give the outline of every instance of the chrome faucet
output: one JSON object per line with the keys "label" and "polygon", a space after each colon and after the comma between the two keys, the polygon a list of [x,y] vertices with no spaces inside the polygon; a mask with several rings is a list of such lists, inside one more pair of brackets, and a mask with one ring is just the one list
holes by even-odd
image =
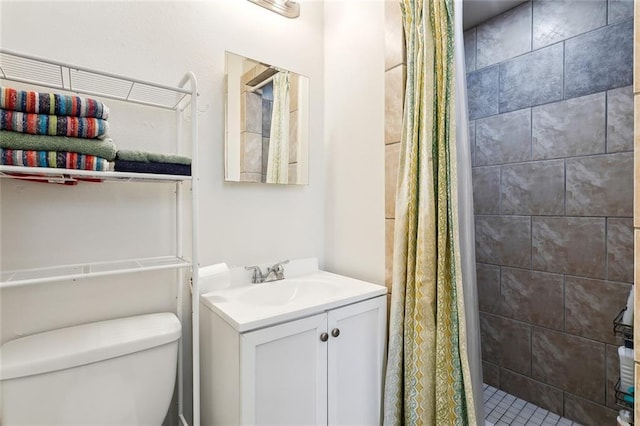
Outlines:
{"label": "chrome faucet", "polygon": [[[279,262],[274,265],[268,269],[266,274],[264,277],[263,282],[268,282],[273,281],[280,280],[284,279],[284,269],[283,265],[288,263],[290,260],[285,260],[280,262]],[[269,278],[273,274],[276,278]]]}
{"label": "chrome faucet", "polygon": [[262,269],[258,266],[248,266],[244,268],[247,270],[253,270],[252,283],[261,283],[275,281],[284,279],[284,269],[283,265],[288,263],[290,260],[284,260],[275,264],[267,269],[267,273],[263,274]]}

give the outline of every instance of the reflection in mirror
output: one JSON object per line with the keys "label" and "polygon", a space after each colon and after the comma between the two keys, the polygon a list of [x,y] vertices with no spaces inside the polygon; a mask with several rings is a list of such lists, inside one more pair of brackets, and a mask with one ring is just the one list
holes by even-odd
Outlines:
{"label": "reflection in mirror", "polygon": [[227,52],[226,57],[226,112],[225,147],[225,181],[256,182],[280,184],[308,184],[309,78],[287,70]]}

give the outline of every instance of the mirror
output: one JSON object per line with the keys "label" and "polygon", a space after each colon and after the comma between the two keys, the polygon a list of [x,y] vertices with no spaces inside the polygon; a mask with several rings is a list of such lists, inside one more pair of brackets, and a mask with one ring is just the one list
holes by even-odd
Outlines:
{"label": "mirror", "polygon": [[225,181],[283,184],[308,184],[309,98],[309,78],[285,69],[228,52],[226,52],[225,155]]}

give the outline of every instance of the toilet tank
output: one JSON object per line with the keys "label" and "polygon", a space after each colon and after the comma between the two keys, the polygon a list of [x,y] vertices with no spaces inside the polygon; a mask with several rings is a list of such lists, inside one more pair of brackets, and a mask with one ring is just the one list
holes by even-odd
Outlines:
{"label": "toilet tank", "polygon": [[178,340],[181,335],[181,324],[173,313],[158,313],[79,325],[37,334],[10,341],[0,347],[0,424],[7,426],[28,424],[49,425],[160,425],[164,419],[172,397],[176,375]]}

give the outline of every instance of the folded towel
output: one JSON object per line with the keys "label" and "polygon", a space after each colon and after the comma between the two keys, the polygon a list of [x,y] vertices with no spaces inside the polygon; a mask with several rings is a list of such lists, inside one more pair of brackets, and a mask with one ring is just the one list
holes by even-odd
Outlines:
{"label": "folded towel", "polygon": [[114,165],[114,170],[122,172],[146,173],[159,174],[180,175],[191,176],[191,166],[189,165],[170,163],[161,163],[141,162],[116,159]]}
{"label": "folded towel", "polygon": [[79,154],[74,152],[41,151],[25,150],[16,150],[0,148],[0,165],[7,165],[33,167],[42,167],[72,169],[83,170],[108,171],[110,164],[106,159],[90,155]]}
{"label": "folded towel", "polygon": [[24,150],[74,152],[100,157],[112,162],[115,158],[117,149],[111,138],[99,139],[71,138],[64,136],[53,136],[37,135],[8,131],[0,130],[0,148]]}
{"label": "folded towel", "polygon": [[3,109],[31,113],[64,116],[90,117],[108,120],[109,112],[109,108],[101,102],[93,99],[72,95],[67,95],[51,93],[40,93],[33,91],[26,91],[5,87],[0,87],[0,108]]}
{"label": "folded towel", "polygon": [[72,137],[93,138],[103,138],[107,136],[108,132],[108,121],[96,118],[61,116],[18,112],[0,109],[0,130],[5,130],[31,134],[44,135],[55,135]]}
{"label": "folded towel", "polygon": [[175,164],[190,165],[191,161],[190,157],[173,154],[166,154],[133,150],[117,150],[116,159],[139,162],[150,163],[166,163]]}

